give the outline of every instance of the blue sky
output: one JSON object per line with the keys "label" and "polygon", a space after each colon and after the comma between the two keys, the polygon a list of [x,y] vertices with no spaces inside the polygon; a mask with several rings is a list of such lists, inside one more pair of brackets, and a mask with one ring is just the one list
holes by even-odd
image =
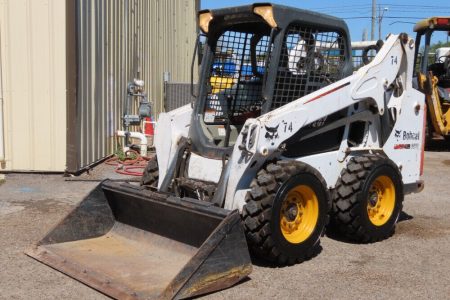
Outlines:
{"label": "blue sky", "polygon": [[[412,30],[414,23],[422,18],[426,18],[432,16],[450,16],[450,2],[445,1],[393,0],[388,0],[384,1],[378,0],[377,3],[382,10],[387,9],[384,13],[382,24],[382,35],[383,39],[389,33],[397,33],[404,32],[415,35]],[[368,38],[370,39],[371,27],[371,0],[352,1],[314,0],[273,0],[269,2],[325,13],[339,17],[344,18],[348,25],[353,41],[362,40],[363,30],[367,29]],[[201,9],[214,8],[251,4],[259,1],[235,0],[201,0]],[[433,41],[447,41],[447,35],[443,33],[435,34]],[[378,24],[376,24],[375,35],[375,39],[378,39]]]}

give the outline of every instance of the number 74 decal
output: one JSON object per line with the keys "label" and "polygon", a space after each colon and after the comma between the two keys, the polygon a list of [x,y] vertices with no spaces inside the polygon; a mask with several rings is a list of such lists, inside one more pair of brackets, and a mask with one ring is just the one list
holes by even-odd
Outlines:
{"label": "number 74 decal", "polygon": [[289,123],[285,121],[282,121],[282,122],[284,126],[284,132],[288,132],[286,131],[292,132],[293,128],[292,127],[292,122],[289,122]]}
{"label": "number 74 decal", "polygon": [[397,56],[391,56],[391,65],[395,65],[393,64],[397,65],[398,64],[398,60]]}

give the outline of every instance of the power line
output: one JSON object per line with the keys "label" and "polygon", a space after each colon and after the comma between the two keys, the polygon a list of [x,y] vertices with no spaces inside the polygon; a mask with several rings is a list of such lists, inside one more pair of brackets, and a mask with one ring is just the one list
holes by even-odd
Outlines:
{"label": "power line", "polygon": [[[408,13],[415,13],[413,14],[421,13],[425,13],[423,14],[427,16],[425,17],[430,17],[428,16],[435,14],[433,13],[420,11],[416,11],[406,12],[403,13],[399,11],[395,11],[395,13],[400,14],[403,16],[410,14]],[[448,13],[449,15],[450,13],[450,11],[439,11],[441,12],[436,12],[436,14],[440,15]],[[347,14],[350,12],[346,11],[348,12],[334,12],[333,15]],[[365,13],[368,15],[369,15],[370,12]],[[354,13],[356,12],[351,12]],[[361,14],[364,15],[366,14]]]}
{"label": "power line", "polygon": [[[450,12],[450,8],[429,9],[425,8],[424,9],[410,8],[394,8],[387,6],[389,10],[389,11],[400,12],[398,13],[407,12],[436,12],[441,13],[446,12]],[[319,12],[328,13],[334,13],[349,12],[349,9],[339,9],[321,10],[311,9],[311,10]],[[350,10],[353,12],[364,13],[368,13],[372,10],[368,9],[363,9],[355,8]]]}
{"label": "power line", "polygon": [[[333,11],[327,12],[323,11],[319,11],[320,13],[327,14],[335,15],[336,14],[347,14],[351,11],[345,10],[347,11]],[[354,13],[363,15],[370,14],[370,11],[366,11],[362,12],[363,11],[358,11],[352,10],[351,13]]]}
{"label": "power line", "polygon": [[[382,18],[391,19],[423,19],[426,17],[409,17],[397,16],[393,16],[387,17],[389,16],[385,16]],[[339,18],[346,19],[371,19],[371,17],[369,16],[363,17],[365,16],[351,17],[353,16],[348,16],[346,17],[341,17]]]}
{"label": "power line", "polygon": [[450,11],[450,9],[444,9],[446,10],[440,9],[439,10],[437,9],[429,10],[425,9],[421,10],[413,9],[408,10],[398,9],[393,9],[389,8],[389,11],[393,12],[404,13],[419,12],[434,13],[432,12],[441,13],[445,13]]}
{"label": "power line", "polygon": [[[450,13],[450,6],[421,5],[413,5],[415,6],[387,3],[381,3],[378,5],[388,7],[390,12],[405,13],[441,13]],[[337,14],[346,13],[351,9],[351,12],[364,13],[371,13],[371,5],[343,5],[341,6],[313,7],[309,9],[323,13]]]}
{"label": "power line", "polygon": [[[379,5],[384,6],[403,8],[428,9],[450,9],[450,6],[427,5],[404,5],[400,4],[384,3],[379,3]],[[368,5],[342,5],[336,6],[316,7],[312,7],[309,9],[314,10],[329,10],[336,9],[349,8],[353,9],[358,8],[362,9],[366,8],[367,9],[371,9],[371,4],[366,4]]]}
{"label": "power line", "polygon": [[321,10],[325,9],[326,10],[330,9],[343,8],[371,8],[371,5],[338,5],[340,6],[335,6],[317,7],[313,7],[310,9],[315,10]]}
{"label": "power line", "polygon": [[436,8],[434,9],[448,8],[446,9],[450,8],[450,6],[431,5],[410,5],[402,4],[384,3],[380,3],[380,5],[387,6],[397,7],[401,7],[412,8],[410,7],[419,8]]}
{"label": "power line", "polygon": [[[382,16],[386,19],[395,19],[418,20],[427,18],[431,15],[440,14],[450,14],[450,6],[424,5],[416,5],[396,4],[388,2],[383,3],[378,3],[378,6],[383,7],[388,7],[390,12],[396,14],[393,16]],[[343,19],[374,19],[370,15],[373,8],[371,4],[361,4],[357,5],[346,5],[334,6],[316,7],[310,9],[322,13],[336,15]],[[417,14],[424,14],[424,16],[418,16]],[[347,15],[350,11],[353,15]]]}

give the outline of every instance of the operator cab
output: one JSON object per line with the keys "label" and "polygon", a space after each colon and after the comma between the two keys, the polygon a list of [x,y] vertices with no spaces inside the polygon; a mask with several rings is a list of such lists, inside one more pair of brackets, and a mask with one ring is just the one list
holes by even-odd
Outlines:
{"label": "operator cab", "polygon": [[199,12],[199,25],[205,37],[199,82],[199,88],[189,135],[193,141],[193,151],[212,158],[221,158],[225,152],[230,152],[247,118],[256,118],[352,74],[352,67],[348,29],[345,22],[334,17],[303,10],[268,4],[255,4],[230,9],[208,10]]}

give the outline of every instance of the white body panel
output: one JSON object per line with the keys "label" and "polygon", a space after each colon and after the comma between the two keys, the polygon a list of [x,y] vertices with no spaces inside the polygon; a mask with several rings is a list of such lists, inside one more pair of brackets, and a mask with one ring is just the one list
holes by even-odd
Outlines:
{"label": "white body panel", "polygon": [[435,56],[435,61],[438,63],[443,63],[450,58],[447,57],[450,56],[450,47],[444,47],[436,49]]}
{"label": "white body panel", "polygon": [[[423,94],[411,88],[406,94],[402,102],[401,113],[389,138],[383,148],[384,153],[399,166],[405,184],[413,183],[419,180],[420,176],[420,166],[422,158],[423,138],[423,126],[425,122],[423,121],[426,116],[425,105],[417,101]],[[417,112],[415,108],[418,104],[420,108]]]}
{"label": "white body panel", "polygon": [[[155,129],[154,145],[155,145],[158,162],[159,172],[160,178],[164,178],[170,163],[173,161],[175,151],[176,151],[178,142],[181,137],[187,137],[191,120],[192,110],[191,103],[175,110],[165,113],[161,113]],[[159,189],[163,180],[159,180],[158,187]]]}
{"label": "white body panel", "polygon": [[223,162],[220,160],[216,160],[205,158],[194,153],[191,153],[189,163],[188,170],[188,174],[189,178],[217,183],[218,183],[221,175],[222,171]]}

